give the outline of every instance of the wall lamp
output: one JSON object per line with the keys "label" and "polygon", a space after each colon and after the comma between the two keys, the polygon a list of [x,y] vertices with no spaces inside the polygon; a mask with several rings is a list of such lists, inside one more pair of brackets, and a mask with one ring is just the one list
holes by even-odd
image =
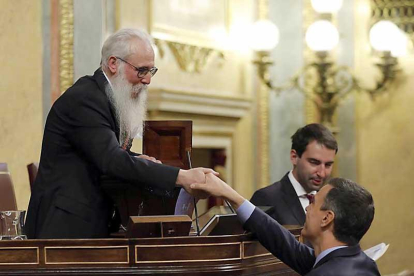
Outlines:
{"label": "wall lamp", "polygon": [[[381,73],[381,77],[373,88],[361,87],[357,79],[346,66],[339,66],[330,59],[329,54],[337,45],[339,41],[338,29],[328,19],[322,19],[316,21],[308,27],[305,38],[307,46],[314,52],[314,61],[306,65],[293,77],[290,85],[285,87],[277,87],[272,84],[269,73],[269,68],[273,63],[270,57],[270,52],[277,44],[279,40],[279,32],[277,26],[268,20],[260,20],[254,23],[252,33],[256,36],[251,40],[255,43],[249,46],[256,51],[257,58],[253,62],[257,67],[258,74],[262,82],[271,90],[280,91],[287,87],[296,87],[315,103],[322,123],[333,127],[332,119],[340,100],[354,90],[367,92],[373,97],[385,90],[389,84],[395,77],[398,71],[398,61],[396,57],[402,54],[407,48],[408,38],[394,23],[387,21],[380,21],[373,25],[370,31],[370,44],[380,59],[376,65]],[[337,12],[342,4],[342,0],[312,0],[312,5],[315,11],[320,14],[320,18],[331,18],[330,14]]]}

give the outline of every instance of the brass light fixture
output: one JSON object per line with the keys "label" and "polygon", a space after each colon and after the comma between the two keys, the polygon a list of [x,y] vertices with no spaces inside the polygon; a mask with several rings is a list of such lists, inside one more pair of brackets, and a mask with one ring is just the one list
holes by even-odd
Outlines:
{"label": "brass light fixture", "polygon": [[[395,77],[398,71],[398,61],[396,57],[398,50],[406,47],[407,40],[405,35],[395,24],[388,21],[381,21],[374,24],[370,31],[370,40],[372,47],[378,54],[380,60],[376,65],[381,73],[381,77],[373,88],[365,88],[360,85],[357,79],[346,66],[337,66],[329,57],[329,52],[335,48],[339,40],[339,35],[335,26],[329,20],[323,19],[315,22],[308,27],[306,34],[306,42],[309,48],[315,53],[315,57],[314,61],[304,66],[297,75],[292,78],[292,82],[286,87],[296,87],[312,100],[316,106],[320,116],[321,123],[333,128],[333,116],[340,101],[352,91],[363,91],[369,93],[373,98],[381,92],[386,90],[388,86]],[[257,67],[258,74],[263,83],[270,89],[277,91],[283,90],[283,88],[274,86],[270,80],[269,71],[269,66],[274,65],[269,55],[271,49],[261,49],[256,47],[257,59],[253,62]],[[342,1],[338,0],[312,0],[312,5],[317,12],[323,12],[322,18],[331,18],[325,13],[334,13],[341,7]]]}

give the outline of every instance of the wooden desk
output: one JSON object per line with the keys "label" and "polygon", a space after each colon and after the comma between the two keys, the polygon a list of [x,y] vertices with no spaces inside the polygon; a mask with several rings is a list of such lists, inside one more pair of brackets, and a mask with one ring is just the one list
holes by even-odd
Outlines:
{"label": "wooden desk", "polygon": [[[0,241],[0,275],[163,275],[167,274],[186,275],[298,275],[273,256],[256,241],[251,239],[250,235],[233,235],[229,236],[158,238],[130,239],[101,239],[79,240],[36,240],[14,241]],[[295,235],[300,234],[292,230]]]}

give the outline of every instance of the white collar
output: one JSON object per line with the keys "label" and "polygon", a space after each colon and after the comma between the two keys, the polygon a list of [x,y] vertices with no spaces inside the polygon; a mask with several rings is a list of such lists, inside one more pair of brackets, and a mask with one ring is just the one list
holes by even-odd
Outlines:
{"label": "white collar", "polygon": [[109,84],[112,90],[112,85],[110,80],[102,68],[102,71]]}
{"label": "white collar", "polygon": [[[293,174],[293,171],[291,170],[288,175],[288,177],[298,197],[304,196],[304,195],[308,194],[303,187],[295,178]],[[309,194],[316,194],[316,191],[313,191]]]}

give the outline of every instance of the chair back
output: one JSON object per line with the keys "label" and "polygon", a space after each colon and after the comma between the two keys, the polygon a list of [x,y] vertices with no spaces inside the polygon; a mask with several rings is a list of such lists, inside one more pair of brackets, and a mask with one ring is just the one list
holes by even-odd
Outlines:
{"label": "chair back", "polygon": [[34,162],[29,164],[28,163],[27,167],[29,178],[30,187],[31,191],[33,190],[33,186],[37,175],[39,164],[38,162]]}
{"label": "chair back", "polygon": [[17,210],[17,206],[14,188],[10,175],[10,173],[8,170],[7,163],[0,163],[0,211],[10,211]]}

